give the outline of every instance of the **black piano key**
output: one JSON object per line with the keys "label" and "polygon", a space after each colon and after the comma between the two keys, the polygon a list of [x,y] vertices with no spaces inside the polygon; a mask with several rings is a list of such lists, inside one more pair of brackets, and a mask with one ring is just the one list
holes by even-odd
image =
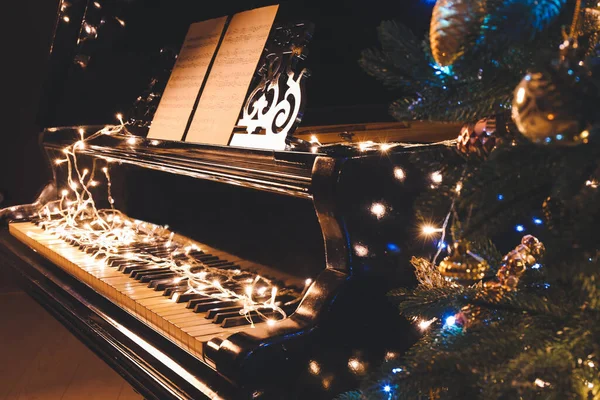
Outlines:
{"label": "black piano key", "polygon": [[184,292],[188,289],[188,285],[186,281],[185,283],[177,284],[166,288],[163,294],[163,296],[172,297],[173,294],[177,292],[183,293]]}
{"label": "black piano key", "polygon": [[239,301],[235,301],[229,300],[230,301],[215,300],[215,301],[197,304],[194,308],[194,312],[197,313],[206,312],[212,309],[221,307],[235,306],[236,304],[240,304],[240,302]]}
{"label": "black piano key", "polygon": [[157,267],[150,263],[138,262],[131,262],[133,263],[125,264],[122,265],[117,269],[121,272],[127,275],[131,275],[134,271],[140,271],[145,270],[151,268],[155,268]]}
{"label": "black piano key", "polygon": [[217,315],[222,314],[234,312],[238,312],[244,307],[240,305],[238,306],[233,306],[216,308],[209,310],[208,311],[205,317],[207,319],[214,319]]}
{"label": "black piano key", "polygon": [[158,268],[154,266],[149,266],[148,268],[142,269],[135,269],[131,271],[130,276],[132,278],[136,280],[141,280],[141,278],[147,275],[154,275],[162,273],[173,273],[173,271],[168,267],[162,267]]}
{"label": "black piano key", "polygon": [[193,259],[201,262],[205,263],[209,261],[214,261],[219,260],[219,258],[215,256],[213,256],[209,254],[202,254],[204,255],[200,255],[193,257]]}
{"label": "black piano key", "polygon": [[189,300],[186,306],[186,308],[191,309],[195,309],[196,306],[200,304],[209,303],[219,300],[220,301],[230,300],[228,299],[220,299],[218,298],[205,295],[202,295],[202,297],[195,298]]}
{"label": "black piano key", "polygon": [[173,278],[166,278],[162,279],[157,279],[150,281],[148,287],[151,288],[155,289],[157,291],[163,291],[169,287],[181,285],[181,283],[185,283],[187,286],[187,278],[182,278],[176,282],[175,283]]}
{"label": "black piano key", "polygon": [[255,312],[251,312],[247,315],[243,315],[230,317],[225,318],[221,324],[223,328],[233,327],[246,325],[250,324],[248,317],[255,323],[263,322],[266,320],[263,318],[268,318],[273,317],[279,315],[278,313],[268,310],[261,310],[262,317]]}
{"label": "black piano key", "polygon": [[186,293],[176,292],[172,295],[172,299],[176,297],[175,303],[183,303],[188,302],[191,300],[200,298],[204,297],[206,297],[196,293]]}
{"label": "black piano key", "polygon": [[225,319],[230,318],[236,317],[240,316],[240,311],[242,307],[237,308],[239,309],[232,309],[232,310],[215,314],[213,318],[211,318],[213,323],[218,324],[222,324]]}
{"label": "black piano key", "polygon": [[152,280],[154,279],[169,278],[173,279],[179,277],[181,277],[181,275],[175,272],[169,272],[171,273],[163,272],[158,272],[160,273],[153,274],[149,274],[143,275],[140,280],[139,278],[138,280],[143,283],[148,283]]}

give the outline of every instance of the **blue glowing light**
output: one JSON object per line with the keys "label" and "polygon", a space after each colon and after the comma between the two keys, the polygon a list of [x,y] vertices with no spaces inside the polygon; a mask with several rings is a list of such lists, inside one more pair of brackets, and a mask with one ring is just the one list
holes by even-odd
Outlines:
{"label": "blue glowing light", "polygon": [[541,268],[541,264],[537,263],[536,263],[530,267],[533,269],[537,269]]}
{"label": "blue glowing light", "polygon": [[498,194],[497,197],[498,200],[501,201],[505,198],[504,197],[502,194]]}
{"label": "blue glowing light", "polygon": [[451,66],[443,66],[436,64],[430,64],[436,71],[436,75],[440,75],[442,73],[446,75],[453,75]]}
{"label": "blue glowing light", "polygon": [[384,385],[383,387],[383,391],[387,393],[391,392],[391,386],[389,385]]}
{"label": "blue glowing light", "polygon": [[400,252],[400,247],[397,245],[393,243],[388,243],[386,246],[389,251],[394,252]]}
{"label": "blue glowing light", "polygon": [[456,320],[455,316],[450,316],[446,318],[445,323],[446,326],[451,327],[455,325],[456,321]]}
{"label": "blue glowing light", "polygon": [[392,373],[396,374],[397,373],[401,372],[404,370],[401,368],[393,368],[392,371]]}
{"label": "blue glowing light", "polygon": [[573,75],[574,71],[571,69],[570,69],[567,71],[568,75]]}
{"label": "blue glowing light", "polygon": [[525,231],[525,227],[524,226],[519,224],[515,226],[515,230],[518,232],[522,232]]}
{"label": "blue glowing light", "polygon": [[561,134],[557,134],[556,137],[557,140],[561,140],[563,139],[563,135]]}
{"label": "blue glowing light", "polygon": [[539,225],[543,224],[543,220],[539,218],[535,217],[534,219],[533,217],[533,223],[537,225]]}
{"label": "blue glowing light", "polygon": [[442,241],[438,241],[437,246],[438,250],[440,248],[444,248],[448,246],[448,244],[446,242]]}
{"label": "blue glowing light", "polygon": [[552,139],[550,137],[546,137],[545,140],[546,143],[550,143]]}

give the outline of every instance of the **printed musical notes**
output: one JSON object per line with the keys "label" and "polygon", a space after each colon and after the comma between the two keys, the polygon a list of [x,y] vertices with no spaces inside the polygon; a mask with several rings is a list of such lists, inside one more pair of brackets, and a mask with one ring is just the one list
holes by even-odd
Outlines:
{"label": "printed musical notes", "polygon": [[208,79],[205,86],[186,137],[186,141],[192,142],[221,145],[227,145],[237,120],[254,73],[274,21],[279,6],[274,5],[244,12],[234,15],[226,32],[217,54]]}
{"label": "printed musical notes", "polygon": [[168,140],[181,140],[193,112],[193,108],[203,83],[207,75],[210,63],[213,58],[224,29],[227,17],[222,17],[216,19],[195,23],[190,26],[176,63],[161,100],[151,125],[148,138]]}

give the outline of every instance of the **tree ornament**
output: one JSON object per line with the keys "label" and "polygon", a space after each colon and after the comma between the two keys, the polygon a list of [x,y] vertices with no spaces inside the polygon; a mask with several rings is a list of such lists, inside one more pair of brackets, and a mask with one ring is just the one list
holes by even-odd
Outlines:
{"label": "tree ornament", "polygon": [[481,307],[475,306],[470,304],[461,308],[460,312],[455,315],[455,320],[457,325],[461,326],[463,329],[467,329],[472,326],[476,324],[481,319],[482,311]]}
{"label": "tree ornament", "polygon": [[[522,238],[520,245],[503,257],[502,264],[497,273],[497,282],[501,288],[507,291],[511,291],[516,290],[521,277],[529,267],[530,268],[542,258],[545,252],[545,247],[541,241],[531,235],[527,235]],[[498,285],[486,285],[487,288],[498,288]]]}
{"label": "tree ornament", "polygon": [[466,156],[474,155],[481,158],[486,158],[495,147],[497,142],[496,131],[496,118],[492,117],[479,120],[476,124],[467,124],[463,126],[457,140],[457,148],[460,153]]}
{"label": "tree ornament", "polygon": [[439,273],[448,280],[452,280],[462,284],[471,284],[480,280],[484,277],[486,272],[489,268],[489,264],[484,259],[470,251],[470,244],[465,239],[454,243],[450,255],[443,259],[438,267]]}
{"label": "tree ornament", "polygon": [[594,99],[590,94],[590,86],[588,80],[590,74],[579,54],[576,41],[566,40],[561,46],[561,58],[545,71],[537,71],[528,73],[516,87],[512,105],[512,117],[520,132],[531,141],[535,143],[566,145],[573,145],[588,141],[590,133],[586,128],[593,112]]}
{"label": "tree ornament", "polygon": [[430,44],[432,55],[438,65],[445,66],[450,65],[464,53],[464,49],[468,37],[478,30],[483,20],[485,13],[484,0],[437,0],[433,9],[430,27]]}

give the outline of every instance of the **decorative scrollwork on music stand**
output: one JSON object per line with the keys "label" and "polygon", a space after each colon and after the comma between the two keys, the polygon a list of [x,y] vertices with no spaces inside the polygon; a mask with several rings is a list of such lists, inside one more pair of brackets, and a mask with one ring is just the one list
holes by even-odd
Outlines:
{"label": "decorative scrollwork on music stand", "polygon": [[235,146],[280,150],[284,150],[289,139],[301,120],[305,104],[304,83],[309,74],[308,70],[303,68],[298,71],[298,65],[307,55],[306,46],[312,35],[314,29],[312,24],[306,23],[295,23],[290,25],[276,26],[269,39],[258,72],[261,78],[259,83],[249,95],[243,109],[236,131],[232,136],[230,145]]}

